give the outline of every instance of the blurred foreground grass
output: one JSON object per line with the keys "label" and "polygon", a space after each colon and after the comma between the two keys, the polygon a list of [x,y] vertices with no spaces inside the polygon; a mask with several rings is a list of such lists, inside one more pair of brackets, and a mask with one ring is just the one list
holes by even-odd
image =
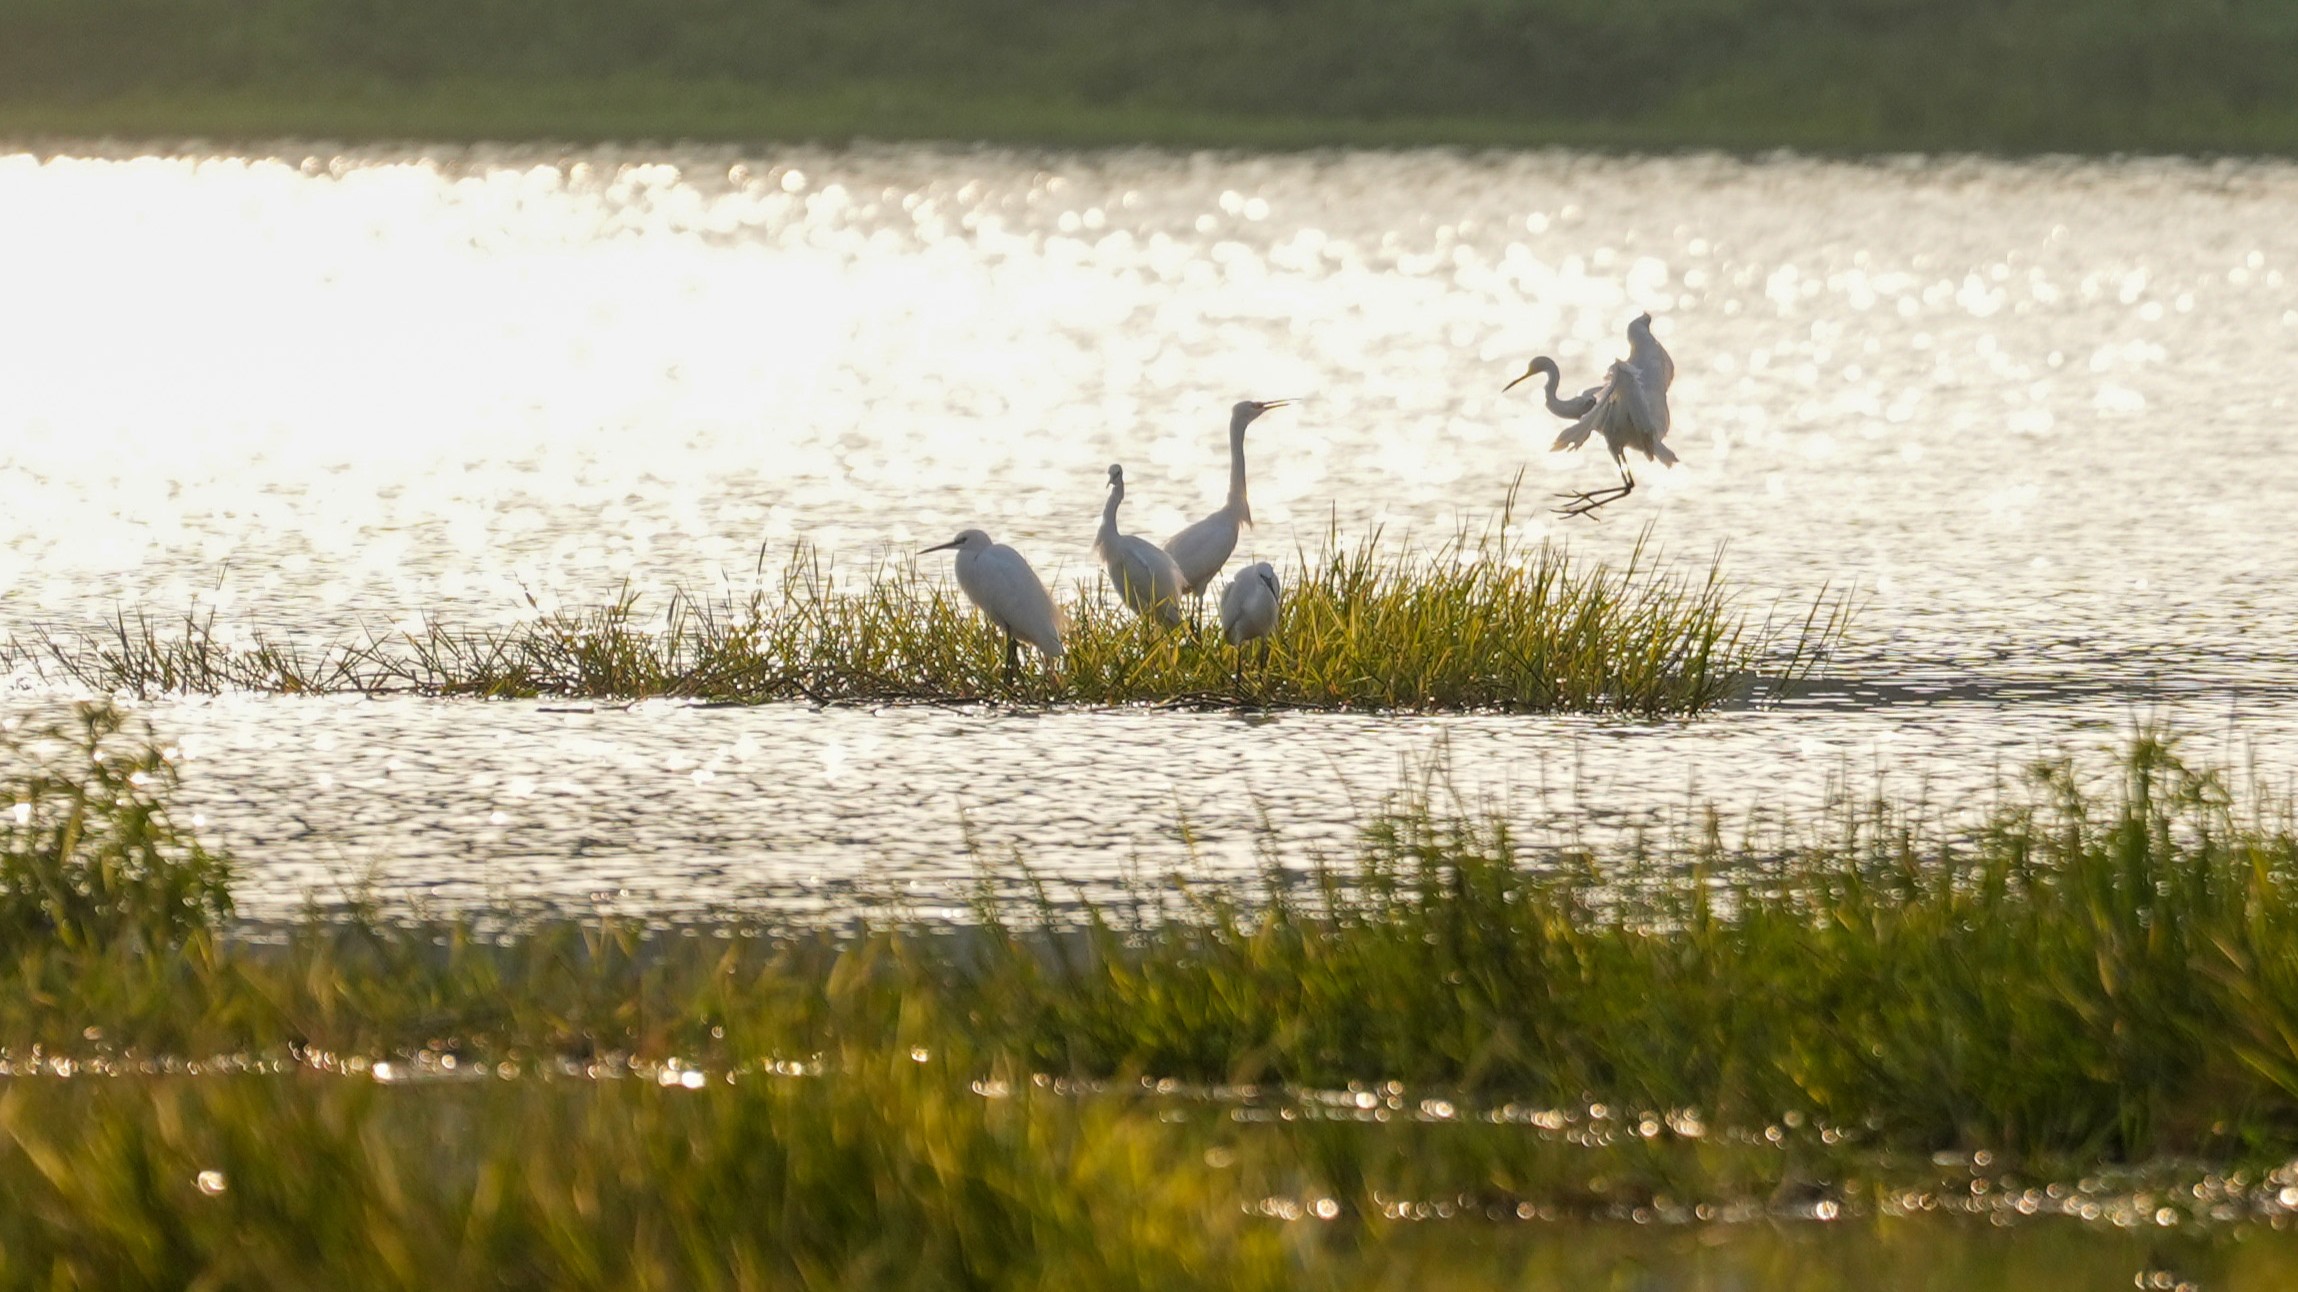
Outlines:
{"label": "blurred foreground grass", "polygon": [[1097,0],[847,0],[676,0],[394,0],[7,0],[0,4],[0,132],[69,135],[493,139],[981,139],[1064,144],[1152,143],[1249,147],[1432,144],[1896,150],[2287,152],[2298,146],[2298,16],[2278,0],[2168,5],[2139,0],[1653,0],[1631,5],[1569,0]]}
{"label": "blurred foreground grass", "polygon": [[1202,634],[1146,627],[1097,585],[1067,598],[1066,660],[1050,675],[1032,653],[1017,683],[1001,679],[1003,639],[948,582],[906,563],[843,579],[820,553],[802,548],[756,592],[675,598],[651,615],[631,596],[599,610],[545,613],[511,628],[467,631],[433,621],[319,649],[261,635],[219,631],[211,617],[166,626],[124,615],[103,631],[51,634],[12,644],[11,656],[100,692],[393,692],[490,697],[677,697],[722,701],[1158,704],[1200,707],[1700,713],[1762,685],[1785,686],[1805,676],[1838,640],[1849,615],[1847,598],[1825,593],[1785,621],[1747,616],[1723,578],[1720,556],[1702,571],[1661,563],[1640,546],[1622,568],[1578,562],[1552,543],[1525,548],[1494,537],[1456,540],[1426,557],[1334,546],[1287,569],[1282,623],[1268,650],[1239,655],[1221,641],[1216,609]]}
{"label": "blurred foreground grass", "polygon": [[2290,803],[2233,794],[2155,735],[2134,738],[2112,783],[2046,764],[2001,805],[1955,820],[1850,800],[1829,817],[1730,842],[1719,828],[1626,855],[1525,856],[1491,815],[1417,796],[1389,804],[1346,857],[1276,857],[1259,885],[1149,888],[1116,905],[982,896],[975,923],[819,931],[735,913],[669,926],[514,909],[433,922],[319,909],[286,930],[232,926],[227,864],[173,829],[169,765],[110,708],[84,705],[68,721],[8,733],[0,824],[0,1281],[49,1286],[303,1286],[324,1270],[370,1285],[844,1287],[1417,1286],[1449,1274],[1532,1288],[1647,1275],[1663,1286],[2002,1287],[2205,1271],[2214,1286],[2284,1287],[2298,1259],[2298,873]]}

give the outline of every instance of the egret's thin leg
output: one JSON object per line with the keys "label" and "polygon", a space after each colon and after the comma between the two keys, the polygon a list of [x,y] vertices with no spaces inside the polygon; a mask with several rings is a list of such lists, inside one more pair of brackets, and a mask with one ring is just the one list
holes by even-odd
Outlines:
{"label": "egret's thin leg", "polygon": [[1010,685],[1015,682],[1018,672],[1018,641],[1009,630],[1006,635],[1006,644],[1005,661],[1003,674],[1005,682]]}
{"label": "egret's thin leg", "polygon": [[1592,516],[1599,508],[1628,496],[1635,489],[1635,483],[1625,464],[1623,460],[1618,463],[1623,481],[1622,485],[1603,490],[1556,495],[1567,500],[1563,506],[1554,509],[1557,514],[1568,516]]}

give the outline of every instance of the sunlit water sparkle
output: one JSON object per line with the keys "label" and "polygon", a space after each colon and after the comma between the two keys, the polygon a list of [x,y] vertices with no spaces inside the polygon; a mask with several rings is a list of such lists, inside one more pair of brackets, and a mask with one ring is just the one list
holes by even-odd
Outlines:
{"label": "sunlit water sparkle", "polygon": [[514,893],[672,905],[762,895],[835,907],[863,879],[944,902],[971,874],[968,835],[1067,877],[1251,864],[1258,821],[1331,845],[1409,763],[1448,748],[1455,780],[1558,832],[1635,826],[1707,797],[1739,809],[1816,803],[1832,779],[1882,769],[1939,797],[1978,791],[2040,751],[2104,745],[2145,717],[2170,717],[2273,776],[2298,766],[2288,375],[2298,354],[2298,168],[2277,164],[1607,159],[1562,154],[1032,155],[986,150],[347,153],[286,147],[269,156],[4,155],[0,172],[0,628],[83,627],[128,606],[170,617],[190,607],[315,642],[419,613],[497,624],[545,607],[735,584],[800,538],[862,565],[980,524],[1064,582],[1087,578],[1106,464],[1128,466],[1128,526],[1166,533],[1219,500],[1226,407],[1241,396],[1302,398],[1251,430],[1255,516],[1241,556],[1283,559],[1328,530],[1426,542],[1490,520],[1519,469],[1530,496],[1607,479],[1600,455],[1547,455],[1554,422],[1506,383],[1534,351],[1558,355],[1572,388],[1595,381],[1634,311],[1650,308],[1678,361],[1674,472],[1649,467],[1612,524],[1571,526],[1524,506],[1520,534],[1562,533],[1588,558],[1621,556],[1645,521],[1666,551],[1698,561],[1720,543],[1754,606],[1855,584],[1865,605],[1835,686],[1802,705],[1654,727],[1565,719],[678,709],[235,698],[152,704],[152,720],[187,744],[187,799],[248,866],[243,897],[257,908],[355,881],[452,902]]}

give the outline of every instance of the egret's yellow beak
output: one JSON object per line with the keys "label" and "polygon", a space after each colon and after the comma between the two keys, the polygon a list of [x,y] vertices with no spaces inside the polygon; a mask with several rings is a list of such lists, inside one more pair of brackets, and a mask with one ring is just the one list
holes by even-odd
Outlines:
{"label": "egret's yellow beak", "polygon": [[1529,367],[1526,372],[1503,387],[1503,393],[1535,375],[1538,369]]}

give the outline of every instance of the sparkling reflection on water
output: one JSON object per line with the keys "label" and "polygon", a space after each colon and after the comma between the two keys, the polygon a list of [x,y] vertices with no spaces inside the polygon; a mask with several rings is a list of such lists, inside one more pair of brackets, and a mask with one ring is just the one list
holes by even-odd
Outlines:
{"label": "sparkling reflection on water", "polygon": [[236,699],[157,704],[153,718],[195,750],[189,785],[209,830],[244,856],[256,904],[368,874],[388,893],[610,895],[670,904],[760,892],[836,904],[864,874],[939,901],[970,871],[965,832],[1081,879],[1186,861],[1182,813],[1202,835],[1198,865],[1250,862],[1254,821],[1337,843],[1358,809],[1441,744],[1458,779],[1561,831],[1645,822],[1701,796],[1744,807],[1815,802],[1831,777],[1882,767],[1944,795],[2055,747],[2100,745],[2144,716],[2169,716],[2277,769],[2294,767],[2289,373],[2298,354],[2298,169],[2278,164],[1737,161],[1420,153],[1234,157],[885,148],[838,152],[460,152],[170,157],[0,155],[0,629],[84,625],[127,605],[321,638],[423,612],[496,623],[545,606],[750,580],[760,556],[804,537],[860,564],[981,524],[1063,579],[1085,578],[1106,463],[1128,465],[1130,525],[1165,533],[1218,499],[1226,406],[1241,396],[1304,398],[1253,428],[1253,556],[1283,558],[1328,530],[1424,541],[1488,521],[1520,468],[1532,493],[1602,482],[1602,459],[1543,453],[1553,423],[1503,385],[1535,350],[1557,354],[1575,385],[1594,380],[1634,311],[1651,308],[1676,358],[1677,471],[1650,470],[1619,523],[1557,530],[1594,558],[1623,554],[1645,518],[1666,550],[1697,559],[1720,543],[1757,604],[1855,583],[1867,599],[1841,678],[1803,705],[1656,728],[1572,720],[677,710]]}

